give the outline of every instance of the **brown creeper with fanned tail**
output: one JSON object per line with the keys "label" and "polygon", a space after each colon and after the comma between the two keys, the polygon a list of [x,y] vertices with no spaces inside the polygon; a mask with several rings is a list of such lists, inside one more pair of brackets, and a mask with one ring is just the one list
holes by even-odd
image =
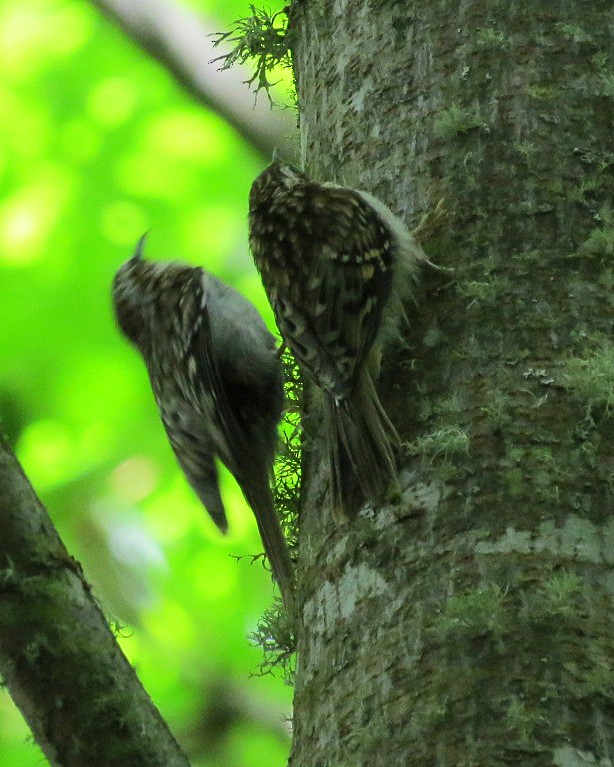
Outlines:
{"label": "brown creeper with fanned tail", "polygon": [[249,203],[250,245],[282,335],[308,377],[323,391],[331,474],[333,510],[337,518],[345,522],[365,500],[378,501],[397,476],[395,456],[401,442],[377,395],[373,381],[378,374],[383,340],[398,328],[399,320],[404,317],[403,303],[412,293],[420,263],[427,258],[402,221],[381,202],[368,193],[329,183],[316,183],[296,169],[276,159],[252,184]]}
{"label": "brown creeper with fanned tail", "polygon": [[134,256],[119,269],[113,282],[113,298],[118,325],[126,337],[137,347],[144,359],[163,424],[178,462],[186,477],[220,530],[226,532],[227,520],[220,492],[215,460],[219,458],[234,476],[253,511],[272,570],[287,607],[292,603],[292,568],[285,540],[275,510],[269,482],[278,439],[277,428],[284,405],[283,376],[274,340],[254,306],[236,291],[203,269],[172,262],[145,262],[142,257],[145,236],[138,243]]}

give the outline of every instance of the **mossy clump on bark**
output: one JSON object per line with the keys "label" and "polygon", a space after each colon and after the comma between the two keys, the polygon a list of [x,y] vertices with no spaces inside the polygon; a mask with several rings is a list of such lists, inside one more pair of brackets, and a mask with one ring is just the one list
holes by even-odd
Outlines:
{"label": "mossy clump on bark", "polygon": [[226,32],[217,33],[214,45],[216,47],[225,41],[234,45],[230,51],[213,60],[222,62],[221,69],[225,70],[237,63],[244,64],[251,60],[254,64],[255,73],[246,83],[255,87],[256,95],[261,90],[265,91],[270,102],[273,103],[270,90],[274,84],[269,78],[272,71],[279,66],[291,67],[291,58],[287,32],[287,17],[284,10],[273,14],[266,10],[250,5],[251,15],[235,21],[232,28]]}

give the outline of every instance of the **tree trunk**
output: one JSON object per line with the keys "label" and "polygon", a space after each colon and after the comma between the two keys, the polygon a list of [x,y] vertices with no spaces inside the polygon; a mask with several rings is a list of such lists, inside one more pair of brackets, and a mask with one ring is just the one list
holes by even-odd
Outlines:
{"label": "tree trunk", "polygon": [[424,243],[430,259],[454,272],[425,270],[417,306],[408,307],[407,344],[388,357],[379,386],[384,404],[406,442],[403,497],[343,527],[334,525],[324,499],[323,470],[315,456],[308,462],[299,543],[302,611],[295,703],[292,767],[407,765],[609,765],[614,759],[614,521],[611,517],[613,467],[614,348],[611,342],[614,235],[612,192],[614,161],[614,14],[610,1],[493,2],[295,0],[290,22],[299,98],[303,158],[307,172],[318,180],[334,180],[377,194],[412,227],[444,197],[449,217],[444,235]]}

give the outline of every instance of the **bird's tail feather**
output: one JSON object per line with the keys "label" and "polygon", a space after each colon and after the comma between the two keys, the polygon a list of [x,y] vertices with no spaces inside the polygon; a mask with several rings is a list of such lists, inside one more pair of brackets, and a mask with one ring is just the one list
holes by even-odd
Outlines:
{"label": "bird's tail feather", "polygon": [[395,454],[401,443],[398,435],[379,400],[369,373],[364,370],[350,395],[342,400],[327,395],[328,444],[330,449],[331,483],[334,515],[340,521],[346,522],[366,500],[376,501],[382,497],[392,481],[397,481]]}
{"label": "bird's tail feather", "polygon": [[263,545],[272,570],[273,577],[278,585],[286,608],[291,611],[294,603],[293,568],[289,555],[288,547],[275,509],[272,495],[269,485],[263,485],[244,488],[244,494],[255,516]]}

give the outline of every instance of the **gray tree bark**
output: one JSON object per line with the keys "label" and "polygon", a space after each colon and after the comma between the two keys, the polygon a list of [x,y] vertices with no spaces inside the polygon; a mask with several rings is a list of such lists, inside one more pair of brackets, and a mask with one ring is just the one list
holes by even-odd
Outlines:
{"label": "gray tree bark", "polygon": [[313,451],[306,466],[299,546],[302,609],[294,716],[293,767],[371,767],[399,765],[611,765],[614,760],[614,520],[612,516],[614,371],[613,321],[614,13],[611,2],[525,2],[416,0],[407,4],[382,0],[295,0],[290,16],[305,169],[316,179],[342,182],[377,194],[412,226],[444,196],[449,214],[448,232],[424,244],[431,259],[455,273],[425,271],[417,307],[411,307],[406,345],[387,359],[379,389],[388,411],[407,444],[402,497],[344,527],[335,526],[329,512],[321,457]]}

